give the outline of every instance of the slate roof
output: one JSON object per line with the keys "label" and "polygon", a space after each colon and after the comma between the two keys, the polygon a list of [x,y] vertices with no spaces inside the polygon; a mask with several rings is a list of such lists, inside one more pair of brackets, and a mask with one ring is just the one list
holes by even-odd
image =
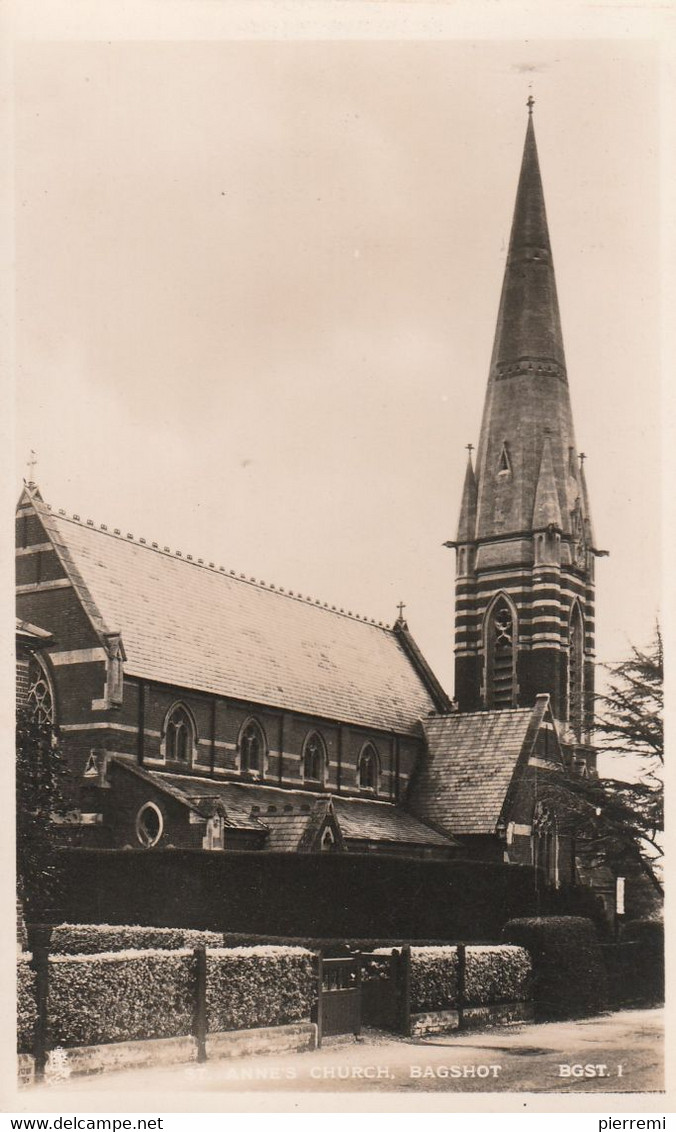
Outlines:
{"label": "slate roof", "polygon": [[228,573],[147,544],[51,511],[35,491],[30,497],[98,633],[122,633],[126,674],[317,716],[404,734],[417,733],[417,720],[443,708],[445,696],[420,657],[406,629],[392,629],[329,608],[321,603]]}
{"label": "slate roof", "polygon": [[520,755],[524,747],[536,708],[461,713],[440,716],[424,721],[423,726],[428,748],[427,758],[411,788],[412,805],[418,815],[438,828],[451,830],[455,834],[493,834]]}
{"label": "slate roof", "polygon": [[290,814],[265,814],[265,823],[270,832],[266,847],[273,851],[296,851],[309,823],[310,814]]}
{"label": "slate roof", "polygon": [[287,789],[248,783],[216,781],[187,776],[144,771],[144,775],[162,788],[168,786],[174,791],[180,791],[188,799],[220,799],[225,807],[227,826],[239,828],[258,829],[262,826],[275,829],[274,838],[290,838],[299,828],[298,841],[310,818],[318,801],[331,799],[338,823],[345,839],[433,846],[450,848],[456,845],[453,839],[430,828],[417,818],[392,803]]}

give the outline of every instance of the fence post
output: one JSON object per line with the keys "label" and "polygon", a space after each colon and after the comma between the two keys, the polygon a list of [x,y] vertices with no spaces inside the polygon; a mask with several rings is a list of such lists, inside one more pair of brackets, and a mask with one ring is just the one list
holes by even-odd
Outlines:
{"label": "fence post", "polygon": [[317,1049],[321,1048],[322,1044],[323,1016],[322,994],[323,978],[323,957],[321,951],[317,956],[317,1008],[316,1012],[317,1028]]}
{"label": "fence post", "polygon": [[357,951],[354,957],[356,961],[356,986],[358,1010],[356,1025],[354,1032],[356,1038],[361,1034],[362,1017],[362,974],[361,967],[362,959],[361,952]]}
{"label": "fence post", "polygon": [[49,947],[52,930],[50,926],[34,925],[28,931],[28,941],[32,954],[31,965],[36,975],[35,990],[36,1018],[33,1035],[33,1053],[35,1064],[35,1080],[39,1081],[44,1079],[47,1056],[48,999],[49,985]]}
{"label": "fence post", "polygon": [[410,1005],[411,953],[410,944],[405,944],[402,948],[400,955],[399,971],[400,1005],[399,1028],[402,1034],[409,1036],[411,1027],[410,1018]]}
{"label": "fence post", "polygon": [[458,968],[458,986],[457,997],[458,1019],[458,1028],[462,1030],[464,1023],[464,1008],[466,1004],[466,945],[462,943],[457,944]]}
{"label": "fence post", "polygon": [[195,1002],[193,1035],[196,1041],[198,1064],[207,1061],[206,1045],[207,1031],[207,1005],[206,1000],[207,966],[206,945],[200,944],[194,948],[195,970]]}

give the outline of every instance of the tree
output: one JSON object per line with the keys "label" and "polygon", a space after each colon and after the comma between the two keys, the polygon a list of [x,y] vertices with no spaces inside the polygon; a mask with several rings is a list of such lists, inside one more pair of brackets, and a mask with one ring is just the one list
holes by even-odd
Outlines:
{"label": "tree", "polygon": [[39,921],[48,916],[58,899],[62,879],[56,849],[59,843],[55,818],[68,810],[66,789],[67,772],[53,728],[49,723],[38,721],[27,708],[20,708],[17,714],[16,748],[17,756],[16,780],[17,800],[17,866],[19,889],[27,920]]}
{"label": "tree", "polygon": [[606,667],[609,675],[607,690],[598,696],[599,711],[596,723],[596,745],[599,750],[623,759],[631,780],[616,778],[598,779],[589,789],[598,796],[593,801],[598,811],[598,831],[604,844],[604,856],[619,863],[628,853],[637,858],[655,885],[661,888],[660,863],[663,853],[661,839],[664,817],[663,788],[664,739],[663,720],[663,644],[660,629],[657,623],[653,640],[645,652],[632,645],[629,659]]}
{"label": "tree", "polygon": [[645,653],[632,646],[632,655],[626,660],[617,664],[604,666],[611,675],[606,692],[598,697],[600,711],[596,722],[597,746],[604,751],[639,761],[639,776],[641,781],[650,781],[661,788],[662,782],[661,774],[664,758],[663,706],[663,644],[659,625],[656,625],[654,639]]}

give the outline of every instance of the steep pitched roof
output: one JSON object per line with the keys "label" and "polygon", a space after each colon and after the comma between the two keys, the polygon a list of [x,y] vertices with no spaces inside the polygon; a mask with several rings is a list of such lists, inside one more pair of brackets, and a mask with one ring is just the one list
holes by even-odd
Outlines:
{"label": "steep pitched roof", "polygon": [[102,638],[121,631],[125,653],[125,673],[138,677],[398,733],[415,733],[419,719],[444,708],[444,694],[424,663],[418,663],[410,641],[401,642],[401,633],[299,596],[289,594],[153,546],[52,511],[34,494],[31,500],[95,628]]}
{"label": "steep pitched roof", "polygon": [[423,725],[429,753],[411,789],[411,804],[417,815],[437,828],[451,830],[456,835],[493,834],[522,753],[534,737],[541,718],[540,708],[527,708],[450,714],[426,720]]}
{"label": "steep pitched roof", "polygon": [[266,814],[264,823],[269,831],[267,846],[271,851],[298,851],[300,842],[307,829],[310,818],[310,814],[294,813],[284,813],[280,814]]}

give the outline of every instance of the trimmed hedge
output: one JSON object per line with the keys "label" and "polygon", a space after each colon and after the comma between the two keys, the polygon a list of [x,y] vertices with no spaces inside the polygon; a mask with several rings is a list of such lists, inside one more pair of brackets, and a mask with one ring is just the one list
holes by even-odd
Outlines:
{"label": "trimmed hedge", "polygon": [[[196,988],[196,968],[192,949],[178,949],[172,948],[133,950],[50,956],[48,995],[48,1045],[67,1047],[190,1035],[193,1031]],[[316,995],[316,977],[313,954],[305,949],[292,947],[207,949],[207,1017],[210,1032],[269,1026],[309,1020]],[[31,1051],[36,1013],[34,995],[35,976],[26,957],[18,962],[18,1031],[20,1052]]]}
{"label": "trimmed hedge", "polygon": [[603,945],[603,955],[608,977],[610,1000],[614,1006],[629,1005],[644,1005],[663,1002],[665,987],[664,925],[663,921],[637,920],[628,922],[622,926],[620,941]]}
{"label": "trimmed hedge", "polygon": [[50,953],[68,955],[106,953],[121,951],[150,949],[159,950],[171,950],[192,949],[200,943],[208,947],[223,947],[223,938],[221,933],[162,927],[147,927],[138,925],[80,924],[63,923],[55,926],[52,930],[50,945]]}
{"label": "trimmed hedge", "polygon": [[599,942],[594,924],[586,918],[553,916],[516,919],[508,922],[503,931],[503,940],[526,948],[532,958],[536,1019],[545,1020],[589,1015],[603,1009],[607,1001],[606,974]]}
{"label": "trimmed hedge", "polygon": [[[272,934],[257,934],[223,932],[223,944],[225,948],[268,946],[286,946],[302,947],[314,952],[320,952],[328,957],[348,957],[356,952],[373,953],[380,951],[390,954],[393,949],[399,950],[402,946],[411,942],[410,938],[394,937],[298,936],[283,936]],[[417,941],[415,946],[448,946],[448,940],[440,938],[425,938]]]}
{"label": "trimmed hedge", "polygon": [[458,959],[457,946],[440,946],[438,947],[417,947],[411,949],[410,994],[410,1010],[415,1013],[431,1012],[446,1009],[456,1003],[458,994]]}
{"label": "trimmed hedge", "polygon": [[503,925],[511,918],[536,914],[538,907],[533,868],[495,861],[431,860],[387,854],[251,852],[228,850],[216,853],[201,849],[173,849],[152,854],[143,849],[91,849],[82,847],[62,850],[59,855],[66,873],[59,920],[81,923],[98,921],[103,906],[109,923],[142,923],[256,935],[339,938],[427,940],[462,939],[468,942],[498,941]]}
{"label": "trimmed hedge", "polygon": [[188,1035],[192,1031],[194,1004],[194,958],[190,951],[145,950],[107,953],[82,956],[55,956],[50,961],[48,1005],[48,1039],[50,1046],[74,1046]]}
{"label": "trimmed hedge", "polygon": [[508,945],[496,946],[471,946],[466,948],[465,1005],[489,1005],[530,1000],[532,994],[532,964],[529,954],[524,948]]}
{"label": "trimmed hedge", "polygon": [[623,942],[639,942],[650,950],[664,953],[664,922],[660,920],[630,920],[622,925],[621,938]]}
{"label": "trimmed hedge", "polygon": [[34,1028],[37,1016],[35,1000],[35,974],[30,965],[31,955],[25,953],[17,958],[17,1038],[18,1052],[29,1052],[32,1047]]}
{"label": "trimmed hedge", "polygon": [[[520,947],[504,945],[466,946],[465,982],[463,1006],[490,1005],[528,1000],[532,990],[532,964],[528,952]],[[411,948],[410,1004],[412,1012],[419,1013],[442,1010],[458,1005],[458,952],[456,946]]]}
{"label": "trimmed hedge", "polygon": [[209,1033],[277,1025],[310,1020],[311,1009],[316,999],[316,979],[313,954],[301,947],[261,947],[209,950],[207,954],[207,1016]]}

